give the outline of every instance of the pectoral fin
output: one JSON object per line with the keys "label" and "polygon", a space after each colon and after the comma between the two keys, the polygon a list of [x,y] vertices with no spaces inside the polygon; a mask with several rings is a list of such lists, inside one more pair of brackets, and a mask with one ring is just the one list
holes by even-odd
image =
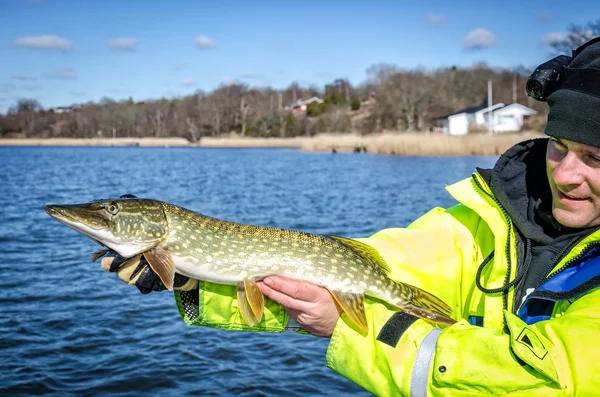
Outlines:
{"label": "pectoral fin", "polygon": [[264,307],[264,297],[262,293],[254,280],[244,279],[244,285],[246,294],[246,298],[253,313],[258,321],[261,321],[263,315]]}
{"label": "pectoral fin", "polygon": [[247,296],[247,292],[245,287],[243,283],[238,284],[237,297],[238,303],[238,307],[241,315],[244,320],[248,325],[252,326],[259,322],[258,318],[255,315],[249,303]]}
{"label": "pectoral fin", "polygon": [[165,286],[169,291],[173,290],[174,279],[175,275],[175,266],[172,258],[168,251],[161,248],[156,247],[143,253],[143,254],[151,268],[159,277]]}
{"label": "pectoral fin", "polygon": [[110,250],[104,249],[95,252],[91,254],[91,261],[94,262],[98,259],[106,254]]}
{"label": "pectoral fin", "polygon": [[346,293],[334,291],[330,291],[330,292],[336,301],[341,307],[351,321],[362,331],[367,332],[368,330],[368,326],[365,314],[364,301],[364,294]]}

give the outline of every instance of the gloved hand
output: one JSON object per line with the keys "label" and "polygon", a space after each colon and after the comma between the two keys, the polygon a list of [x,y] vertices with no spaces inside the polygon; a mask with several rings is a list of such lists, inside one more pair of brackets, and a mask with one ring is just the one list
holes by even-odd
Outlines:
{"label": "gloved hand", "polygon": [[[114,251],[110,250],[105,250],[92,254],[92,262],[102,256],[101,265],[105,271],[116,273],[121,280],[131,285],[135,285],[141,293],[146,294],[155,291],[162,291],[167,289],[156,273],[151,268],[142,253],[132,258],[124,258]],[[193,290],[198,288],[198,280],[193,279],[176,273],[174,280],[174,289],[185,291]]]}

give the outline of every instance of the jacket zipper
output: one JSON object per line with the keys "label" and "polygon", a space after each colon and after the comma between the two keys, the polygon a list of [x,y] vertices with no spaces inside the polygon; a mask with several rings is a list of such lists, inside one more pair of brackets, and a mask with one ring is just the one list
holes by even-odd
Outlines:
{"label": "jacket zipper", "polygon": [[[507,212],[498,200],[492,195],[485,190],[477,178],[476,174],[473,174],[472,178],[475,184],[478,188],[483,194],[494,202],[500,209],[506,222],[508,226],[507,242],[505,248],[505,253],[507,260],[507,272],[504,281],[504,285],[507,285],[510,281],[510,276],[512,265],[511,261],[510,248],[511,232],[513,227],[512,222],[509,217]],[[504,310],[508,310],[508,296],[509,290],[503,292],[503,306]]]}
{"label": "jacket zipper", "polygon": [[[592,249],[600,245],[600,241],[595,241],[590,243],[577,255],[566,263],[561,267],[554,272],[542,278],[538,284],[542,285],[568,268],[578,261],[584,256],[589,253]],[[526,297],[519,306],[516,312],[517,315],[525,304],[529,299],[535,296],[535,290]]]}
{"label": "jacket zipper", "polygon": [[[586,254],[589,250],[590,245],[598,244],[594,242],[587,246],[586,246],[584,250],[574,258],[570,260],[564,265],[556,271],[540,278],[536,285],[541,286],[545,282],[571,265],[573,261],[579,259],[581,256]],[[552,261],[553,266],[558,263],[562,259],[565,254],[566,250],[572,250],[574,246],[571,245],[577,240],[581,238],[578,236],[573,238],[562,248],[560,252],[555,255]]]}

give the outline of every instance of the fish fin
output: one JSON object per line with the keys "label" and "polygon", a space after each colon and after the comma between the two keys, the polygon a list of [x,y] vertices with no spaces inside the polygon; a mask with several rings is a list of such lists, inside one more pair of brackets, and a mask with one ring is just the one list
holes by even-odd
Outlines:
{"label": "fish fin", "polygon": [[238,285],[237,293],[238,307],[241,315],[244,320],[248,325],[252,326],[259,322],[254,313],[251,307],[247,298],[247,292],[243,282]]}
{"label": "fish fin", "polygon": [[165,286],[169,291],[173,290],[175,272],[175,268],[173,260],[171,256],[167,250],[156,247],[142,253],[144,256],[151,268],[159,277]]}
{"label": "fish fin", "polygon": [[453,309],[436,296],[422,289],[402,282],[394,281],[396,288],[394,295],[396,299],[390,300],[393,305],[402,310],[429,321],[447,325],[456,322],[450,318]]}
{"label": "fish fin", "polygon": [[423,308],[448,316],[452,315],[452,310],[450,306],[436,296],[424,290],[414,286],[410,286],[413,290],[412,294],[413,298],[411,300],[414,305]]}
{"label": "fish fin", "polygon": [[365,313],[364,302],[364,294],[350,293],[346,293],[335,291],[330,291],[335,300],[341,307],[351,321],[362,331],[367,332],[368,330],[368,326]]}
{"label": "fish fin", "polygon": [[244,281],[244,285],[246,297],[251,309],[257,320],[260,322],[262,318],[264,309],[264,297],[258,286],[255,281],[245,278]]}
{"label": "fish fin", "polygon": [[426,321],[438,324],[443,325],[449,326],[455,324],[457,321],[446,315],[428,309],[424,309],[418,306],[412,305],[406,305],[403,310],[404,311],[421,318]]}
{"label": "fish fin", "polygon": [[107,249],[103,249],[92,253],[91,256],[91,261],[94,262],[101,257],[108,253],[109,250]]}
{"label": "fish fin", "polygon": [[384,259],[379,253],[376,249],[366,244],[359,241],[343,237],[331,235],[328,235],[326,236],[334,240],[348,248],[354,252],[358,255],[364,258],[369,262],[382,270],[387,274],[391,271]]}

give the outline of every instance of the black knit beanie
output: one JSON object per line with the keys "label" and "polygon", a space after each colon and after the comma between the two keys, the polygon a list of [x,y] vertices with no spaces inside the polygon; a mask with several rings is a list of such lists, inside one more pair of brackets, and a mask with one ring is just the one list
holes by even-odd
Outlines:
{"label": "black knit beanie", "polygon": [[[549,136],[573,141],[600,148],[600,97],[570,89],[559,89],[548,97],[549,113],[545,133]],[[595,69],[600,70],[600,42],[596,42],[587,47],[573,59],[568,68],[589,69]],[[600,84],[600,80],[595,83]]]}

